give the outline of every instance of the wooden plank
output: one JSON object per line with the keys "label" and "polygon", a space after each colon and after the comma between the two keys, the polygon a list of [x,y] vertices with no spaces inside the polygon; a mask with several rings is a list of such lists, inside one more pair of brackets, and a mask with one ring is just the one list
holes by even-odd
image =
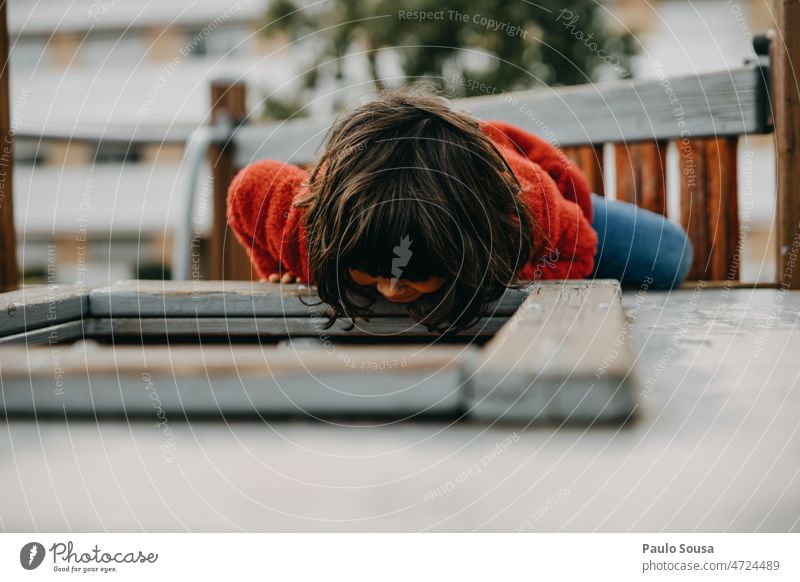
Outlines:
{"label": "wooden plank", "polygon": [[[365,321],[361,321],[351,330],[349,320],[337,320],[333,327],[326,330],[323,326],[327,320],[308,317],[239,317],[125,318],[115,317],[111,319],[93,319],[92,333],[115,338],[126,337],[192,337],[206,339],[217,337],[234,337],[271,338],[302,337],[371,338],[374,343],[390,342],[394,339],[405,339],[415,337],[431,339],[440,336],[406,317],[378,317]],[[506,321],[506,317],[482,317],[474,326],[459,333],[468,337],[494,335]]]}
{"label": "wooden plank", "polygon": [[69,346],[69,357],[60,353],[58,374],[54,374],[52,349],[8,348],[0,350],[0,373],[2,377],[4,410],[8,415],[108,415],[151,418],[160,410],[166,415],[305,415],[362,414],[393,415],[456,414],[461,404],[462,363],[472,350],[463,346],[432,346],[422,350],[414,346],[393,346],[390,350],[372,347],[320,349],[262,349],[258,347],[130,347],[100,348],[90,342]]}
{"label": "wooden plank", "polygon": [[[676,123],[675,109],[659,80],[626,80],[569,87],[550,88],[455,100],[453,106],[467,111],[481,119],[499,120],[515,124],[563,147],[593,143],[679,139],[682,131],[689,131],[693,137],[734,135],[769,132],[764,110],[765,90],[758,67],[748,66],[737,69],[670,78],[671,87],[679,97],[685,126]],[[314,159],[333,120],[333,116],[321,116],[296,121],[244,126],[237,130],[235,161],[239,167],[258,159],[275,159],[296,163],[308,163]]]}
{"label": "wooden plank", "polygon": [[[89,295],[89,307],[93,317],[284,317],[307,316],[324,311],[323,306],[317,306],[318,297],[311,287],[303,285],[279,285],[256,282],[216,281],[196,281],[192,282],[133,280],[118,282],[111,286],[92,290]],[[510,289],[487,309],[487,315],[509,316],[517,309],[531,289],[537,286],[561,286],[564,280],[538,283],[521,289]],[[407,314],[406,307],[380,299],[375,306],[376,314],[382,316],[402,316]]]}
{"label": "wooden plank", "polygon": [[585,176],[592,192],[604,196],[605,192],[603,177],[603,144],[595,145],[576,146],[563,148],[564,153],[570,161],[577,165]]}
{"label": "wooden plank", "polygon": [[633,203],[641,207],[664,216],[667,216],[666,189],[666,163],[667,141],[651,141],[649,142],[615,144],[616,189],[617,199]]}
{"label": "wooden plank", "polygon": [[714,280],[739,280],[740,233],[738,207],[738,173],[737,150],[738,138],[707,139],[705,153],[706,157],[707,205],[706,211],[708,235],[710,239],[709,257],[707,278]]}
{"label": "wooden plank", "polygon": [[16,230],[14,225],[13,206],[13,137],[10,119],[9,72],[9,41],[7,23],[7,2],[1,2],[0,7],[0,62],[3,66],[0,70],[0,139],[2,143],[0,154],[0,292],[16,289],[19,276],[18,272],[16,248]]}
{"label": "wooden plank", "polygon": [[681,221],[694,247],[694,261],[688,279],[738,280],[739,270],[740,232],[738,210],[737,160],[737,138],[689,140],[679,145],[681,173]]}
{"label": "wooden plank", "polygon": [[[213,179],[213,195],[212,206],[213,210],[212,229],[210,241],[210,266],[209,270],[211,279],[250,280],[258,278],[244,249],[238,242],[227,224],[227,190],[238,168],[234,161],[236,143],[231,141],[223,144],[212,145],[209,149],[209,157]],[[216,124],[221,121],[237,125],[242,122],[247,113],[246,104],[246,87],[242,80],[217,80],[211,83],[211,123]]]}
{"label": "wooden plank", "polygon": [[797,261],[800,250],[800,83],[798,79],[797,67],[800,62],[800,3],[788,0],[773,0],[777,28],[771,42],[771,95],[774,114],[777,166],[777,204],[776,208],[778,271],[778,283],[786,288],[800,289],[800,271]]}
{"label": "wooden plank", "polygon": [[705,179],[706,172],[705,167],[706,160],[704,140],[686,140],[678,144],[681,184],[681,223],[693,245],[694,259],[686,279],[695,280],[705,278],[711,242],[708,235],[706,215],[707,201],[707,183]]}
{"label": "wooden plank", "polygon": [[471,378],[468,406],[470,416],[490,420],[590,423],[598,421],[618,422],[629,418],[636,408],[631,392],[633,357],[629,347],[618,281],[598,281],[559,287],[542,287],[532,292],[517,312],[481,351]]}
{"label": "wooden plank", "polygon": [[307,316],[316,312],[318,308],[303,303],[314,303],[318,297],[308,287],[301,285],[275,285],[257,282],[217,281],[160,281],[132,280],[118,282],[111,286],[92,290],[89,295],[89,307],[93,317],[184,317]]}
{"label": "wooden plank", "polygon": [[72,286],[64,285],[52,285],[48,286],[25,287],[16,291],[0,294],[0,336],[8,335],[77,319],[88,313],[88,302],[86,293]]}
{"label": "wooden plank", "polygon": [[54,345],[65,344],[83,339],[91,334],[95,328],[95,319],[77,319],[38,328],[0,336],[0,346],[23,345]]}

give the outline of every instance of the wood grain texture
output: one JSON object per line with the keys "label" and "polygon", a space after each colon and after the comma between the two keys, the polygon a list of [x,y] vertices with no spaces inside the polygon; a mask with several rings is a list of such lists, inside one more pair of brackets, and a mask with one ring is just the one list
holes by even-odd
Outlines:
{"label": "wood grain texture", "polygon": [[13,204],[13,136],[10,123],[9,66],[9,40],[7,24],[7,2],[1,2],[0,7],[0,62],[3,66],[0,70],[0,144],[0,203],[0,292],[16,289],[19,278],[16,249],[16,230],[14,225]]}
{"label": "wood grain texture", "polygon": [[0,351],[5,412],[13,415],[31,413],[64,415],[109,414],[119,416],[153,415],[155,400],[165,415],[288,415],[363,414],[422,415],[432,413],[456,413],[460,404],[459,388],[462,381],[462,361],[470,351],[469,346],[441,347],[393,346],[391,350],[372,347],[321,349],[262,349],[258,347],[169,347],[129,347],[101,348],[88,341],[61,348],[58,354],[58,370],[55,374],[52,349],[6,348]]}
{"label": "wood grain texture", "polygon": [[16,291],[0,294],[0,336],[8,335],[49,326],[60,323],[79,319],[88,313],[88,298],[85,292],[72,286],[66,285],[24,287]]}
{"label": "wood grain texture", "polygon": [[470,395],[470,415],[491,420],[536,421],[558,420],[585,423],[628,419],[635,408],[631,393],[633,357],[628,344],[619,284],[615,281],[596,281],[559,287],[543,287],[532,292],[515,314],[482,349],[475,365]]}
{"label": "wood grain texture", "polygon": [[632,203],[638,206],[665,216],[667,215],[666,191],[666,161],[667,141],[651,141],[649,142],[615,144],[616,191],[617,199]]}
{"label": "wood grain texture", "polygon": [[800,289],[800,269],[797,262],[800,255],[800,75],[797,70],[800,65],[800,3],[788,0],[773,0],[777,29],[772,36],[771,49],[771,93],[776,144],[777,172],[777,193],[776,220],[777,226],[778,284],[786,288]]}
{"label": "wood grain texture", "polygon": [[705,214],[707,205],[707,196],[705,176],[705,142],[701,140],[687,140],[678,145],[679,153],[679,162],[681,185],[681,223],[693,245],[694,259],[686,279],[693,280],[705,278],[706,268],[710,245],[710,239],[706,226]]}
{"label": "wood grain texture", "polygon": [[738,206],[737,161],[737,138],[710,138],[686,141],[679,145],[681,177],[681,221],[693,244],[694,260],[688,278],[711,280],[739,280],[740,230]]}
{"label": "wood grain texture", "polygon": [[706,176],[708,196],[707,200],[706,217],[710,243],[707,278],[713,280],[738,280],[740,261],[740,232],[738,198],[738,167],[737,154],[738,138],[708,139],[706,145]]}

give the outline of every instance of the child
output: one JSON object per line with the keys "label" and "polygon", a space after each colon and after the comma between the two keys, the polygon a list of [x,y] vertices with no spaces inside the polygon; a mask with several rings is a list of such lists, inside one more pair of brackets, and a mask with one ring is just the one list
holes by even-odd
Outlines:
{"label": "child", "polygon": [[556,147],[516,127],[501,122],[480,121],[450,109],[445,100],[431,95],[404,91],[387,93],[341,117],[329,133],[326,149],[309,174],[296,166],[270,161],[255,162],[242,170],[231,184],[228,196],[228,221],[261,276],[268,281],[314,283],[321,300],[334,307],[329,324],[339,317],[367,317],[377,296],[408,305],[410,315],[430,328],[449,332],[470,325],[503,290],[531,280],[599,277],[619,279],[624,285],[668,289],[684,280],[691,261],[691,247],[682,229],[659,215],[591,193],[583,176]]}

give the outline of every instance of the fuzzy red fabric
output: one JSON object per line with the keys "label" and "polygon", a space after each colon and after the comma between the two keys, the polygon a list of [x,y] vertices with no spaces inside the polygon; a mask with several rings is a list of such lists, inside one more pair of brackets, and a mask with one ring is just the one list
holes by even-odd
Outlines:
{"label": "fuzzy red fabric", "polygon": [[[557,149],[543,140],[515,126],[500,122],[481,122],[481,130],[497,146],[522,186],[521,198],[541,226],[547,239],[547,246],[538,264],[529,263],[517,274],[522,280],[581,278],[587,277],[592,271],[597,244],[597,235],[591,226],[592,210],[589,186],[580,171]],[[293,202],[306,193],[307,172],[293,165],[268,160],[252,163],[238,173],[230,186],[228,194],[228,221],[237,238],[246,249],[258,273],[264,278],[273,273],[292,273],[306,283],[310,282],[304,221],[305,209],[294,207]]]}

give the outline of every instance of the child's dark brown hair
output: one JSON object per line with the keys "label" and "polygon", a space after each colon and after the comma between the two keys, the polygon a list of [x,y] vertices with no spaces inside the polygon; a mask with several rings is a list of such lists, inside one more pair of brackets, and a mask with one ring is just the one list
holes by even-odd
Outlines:
{"label": "child's dark brown hair", "polygon": [[383,93],[378,98],[341,117],[329,132],[326,149],[311,172],[308,197],[298,203],[307,207],[306,224],[310,273],[321,300],[333,307],[329,325],[339,317],[369,317],[378,292],[356,284],[348,271],[352,268],[377,276],[422,281],[436,275],[446,280],[440,290],[409,304],[409,315],[432,330],[451,333],[474,323],[489,303],[518,282],[515,275],[527,262],[539,259],[542,231],[519,197],[520,184],[496,147],[480,130],[476,119],[451,109],[445,100],[418,88]]}

